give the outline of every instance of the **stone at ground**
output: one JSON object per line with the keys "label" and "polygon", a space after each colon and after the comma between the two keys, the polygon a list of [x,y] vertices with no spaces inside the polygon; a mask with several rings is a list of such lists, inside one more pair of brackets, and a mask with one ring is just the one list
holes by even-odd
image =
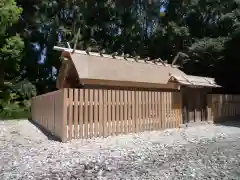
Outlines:
{"label": "stone at ground", "polygon": [[240,129],[236,126],[218,126],[211,124],[178,129],[174,129],[163,131],[145,132],[137,134],[126,135],[104,138],[97,138],[89,140],[76,140],[66,143],[62,143],[48,139],[43,133],[28,121],[4,121],[0,123],[0,180],[26,180],[35,179],[39,180],[50,179],[77,179],[97,179],[101,180],[110,179],[137,179],[142,180],[146,179],[153,180],[158,179],[162,180],[177,179],[192,180],[197,179],[201,180],[208,179],[239,179],[240,175]]}

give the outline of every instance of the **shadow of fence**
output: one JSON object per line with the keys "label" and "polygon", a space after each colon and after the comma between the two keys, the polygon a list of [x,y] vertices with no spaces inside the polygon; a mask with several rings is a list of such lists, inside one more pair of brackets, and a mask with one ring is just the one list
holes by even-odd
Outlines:
{"label": "shadow of fence", "polygon": [[240,115],[236,116],[230,117],[225,117],[217,118],[214,120],[214,124],[217,125],[229,126],[234,127],[239,127],[240,129]]}
{"label": "shadow of fence", "polygon": [[29,119],[27,120],[31,123],[45,135],[48,139],[49,140],[55,141],[59,141],[60,143],[60,139],[55,136],[52,134],[42,126],[38,124],[32,120],[31,119],[30,117]]}

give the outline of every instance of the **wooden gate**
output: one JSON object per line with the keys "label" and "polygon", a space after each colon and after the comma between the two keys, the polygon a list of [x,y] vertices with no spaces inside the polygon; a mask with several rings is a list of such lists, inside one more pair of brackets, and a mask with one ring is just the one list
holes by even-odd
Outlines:
{"label": "wooden gate", "polygon": [[206,91],[203,90],[205,89],[195,88],[186,88],[182,90],[183,100],[183,123],[195,122],[206,121],[207,119],[207,95]]}

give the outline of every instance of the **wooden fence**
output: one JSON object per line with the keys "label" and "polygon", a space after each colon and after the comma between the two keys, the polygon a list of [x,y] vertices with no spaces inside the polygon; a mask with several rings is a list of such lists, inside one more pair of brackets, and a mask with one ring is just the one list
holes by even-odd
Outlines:
{"label": "wooden fence", "polygon": [[210,94],[212,95],[208,95],[208,116],[209,120],[211,120],[215,122],[224,120],[228,120],[225,118],[231,117],[235,117],[239,115],[240,115],[240,95],[219,94]]}
{"label": "wooden fence", "polygon": [[[115,135],[127,133],[133,133],[171,128],[177,128],[182,122],[182,96],[181,92],[167,92],[155,91],[133,90],[119,90],[97,89],[62,89],[57,91],[38,96],[32,99],[32,119],[37,123],[42,126],[56,136],[60,138],[63,142],[76,138],[106,137],[111,135]],[[240,96],[236,95],[225,95],[216,94],[212,95],[208,95],[207,116],[207,120],[213,121],[217,121],[221,118],[239,115],[240,113]]]}
{"label": "wooden fence", "polygon": [[37,96],[32,98],[31,106],[31,110],[32,120],[43,127],[44,128],[49,131],[56,136],[63,140],[66,135],[65,132],[66,127],[66,123],[64,120],[66,116],[66,100],[65,98],[67,94],[65,90],[62,90],[64,89],[52,92],[43,95]]}
{"label": "wooden fence", "polygon": [[153,91],[131,90],[118,90],[96,89],[63,89],[58,91],[35,97],[32,100],[32,119],[60,138],[64,141],[74,138],[106,137],[110,135],[116,135],[126,133],[131,133],[145,131],[179,127],[182,122],[181,107],[181,96],[180,92],[167,92]]}

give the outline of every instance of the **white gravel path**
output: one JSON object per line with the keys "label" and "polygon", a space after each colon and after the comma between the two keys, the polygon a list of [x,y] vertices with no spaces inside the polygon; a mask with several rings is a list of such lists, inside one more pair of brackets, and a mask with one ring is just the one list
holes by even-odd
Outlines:
{"label": "white gravel path", "polygon": [[216,126],[211,124],[185,128],[151,132],[147,132],[136,134],[123,135],[115,137],[90,139],[91,140],[76,140],[66,143],[62,143],[51,140],[27,120],[19,121],[0,121],[0,180],[5,180],[12,179],[16,180],[21,179],[25,180],[32,179],[110,179],[167,179],[224,179],[240,179],[240,128],[232,126]]}

